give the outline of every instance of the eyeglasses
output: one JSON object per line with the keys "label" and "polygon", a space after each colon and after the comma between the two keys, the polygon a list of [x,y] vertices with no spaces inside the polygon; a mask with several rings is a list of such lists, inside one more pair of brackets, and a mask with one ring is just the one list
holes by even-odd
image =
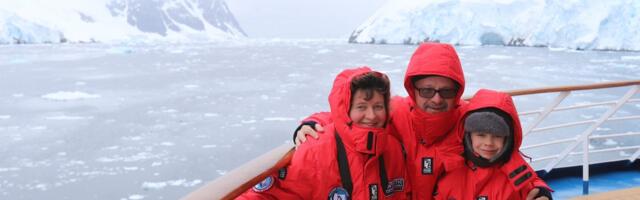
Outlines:
{"label": "eyeglasses", "polygon": [[441,98],[450,99],[456,97],[457,93],[457,89],[447,88],[442,89],[426,88],[415,88],[418,90],[418,94],[422,97],[426,98],[430,98],[434,97],[437,92],[439,94]]}

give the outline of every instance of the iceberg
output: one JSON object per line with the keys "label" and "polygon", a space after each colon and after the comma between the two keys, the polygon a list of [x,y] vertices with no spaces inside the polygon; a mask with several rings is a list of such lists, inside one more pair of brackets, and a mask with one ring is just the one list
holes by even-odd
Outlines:
{"label": "iceberg", "polygon": [[460,45],[497,45],[520,46],[541,46],[553,48],[564,48],[584,50],[640,50],[640,1],[627,0],[611,1],[584,0],[578,1],[522,0],[439,0],[429,1],[395,0],[386,4],[364,23],[355,29],[348,40],[353,43],[400,44],[414,44],[422,42],[442,42]]}

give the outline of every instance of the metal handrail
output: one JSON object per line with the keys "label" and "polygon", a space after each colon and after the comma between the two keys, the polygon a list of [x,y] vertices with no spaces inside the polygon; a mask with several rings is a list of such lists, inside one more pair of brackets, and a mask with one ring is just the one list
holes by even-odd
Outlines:
{"label": "metal handrail", "polygon": [[[631,81],[626,81],[585,85],[556,87],[542,88],[526,90],[516,90],[507,92],[513,96],[547,93],[559,93],[556,98],[547,105],[541,110],[527,111],[519,113],[520,116],[529,115],[537,115],[529,127],[524,128],[523,137],[526,137],[529,133],[564,128],[574,126],[591,124],[588,128],[575,137],[534,144],[525,147],[521,147],[521,150],[561,144],[564,143],[571,143],[560,154],[542,157],[532,160],[533,163],[545,160],[552,160],[544,167],[544,171],[548,172],[555,168],[559,163],[571,155],[582,155],[583,181],[583,193],[588,195],[589,167],[589,153],[617,151],[625,150],[638,149],[628,160],[632,161],[640,157],[640,146],[635,146],[619,147],[606,149],[590,150],[589,145],[591,139],[598,139],[627,136],[639,135],[640,133],[623,133],[591,136],[593,132],[599,128],[604,122],[609,121],[635,120],[640,119],[640,115],[621,117],[612,117],[622,106],[628,103],[640,102],[640,99],[632,99],[632,97],[640,91],[640,80],[635,80]],[[586,104],[573,105],[562,107],[558,107],[562,101],[566,99],[573,91],[580,90],[591,90],[615,87],[624,87],[631,86],[627,93],[618,100]],[[597,119],[579,121],[542,127],[537,127],[552,113],[558,111],[570,110],[594,107],[598,106],[610,106],[608,110]],[[582,152],[573,152],[574,149],[582,143]]]}

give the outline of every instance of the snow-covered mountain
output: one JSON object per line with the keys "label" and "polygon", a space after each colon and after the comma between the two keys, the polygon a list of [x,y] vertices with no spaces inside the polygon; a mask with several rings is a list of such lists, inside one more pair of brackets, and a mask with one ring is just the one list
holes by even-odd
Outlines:
{"label": "snow-covered mountain", "polygon": [[217,40],[230,38],[245,37],[246,35],[232,14],[224,0],[94,0],[90,1],[80,0],[47,1],[35,0],[15,1],[11,0],[0,0],[0,39],[0,43],[38,43],[49,42],[53,43],[70,41],[75,42],[86,42],[97,41],[104,42],[138,40],[196,41],[207,40]]}
{"label": "snow-covered mountain", "polygon": [[484,45],[491,44],[521,46],[543,46],[579,49],[632,50],[640,50],[640,1],[634,0],[617,0],[613,1],[587,0],[558,1],[552,0],[438,0],[426,1],[404,0],[394,0],[385,5],[352,33],[348,41],[359,43],[399,43],[411,44],[427,41],[437,41],[465,45]]}

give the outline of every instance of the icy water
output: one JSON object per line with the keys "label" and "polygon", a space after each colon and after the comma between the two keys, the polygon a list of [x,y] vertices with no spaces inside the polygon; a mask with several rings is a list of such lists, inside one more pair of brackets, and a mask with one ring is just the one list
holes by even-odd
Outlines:
{"label": "icy water", "polygon": [[[0,156],[0,199],[178,199],[198,187],[272,148],[291,141],[292,132],[300,119],[314,112],[328,109],[326,98],[333,78],[342,68],[366,65],[385,72],[390,76],[395,94],[405,95],[402,84],[403,74],[410,56],[416,46],[390,45],[354,45],[338,41],[260,41],[205,44],[120,45],[86,44],[0,46]],[[573,51],[560,49],[509,47],[457,47],[465,70],[467,83],[466,96],[481,88],[504,90],[636,79],[640,78],[640,52]],[[537,99],[526,99],[517,106],[538,108]],[[636,105],[626,113],[637,113],[640,107]],[[583,115],[587,119],[595,116]]]}

